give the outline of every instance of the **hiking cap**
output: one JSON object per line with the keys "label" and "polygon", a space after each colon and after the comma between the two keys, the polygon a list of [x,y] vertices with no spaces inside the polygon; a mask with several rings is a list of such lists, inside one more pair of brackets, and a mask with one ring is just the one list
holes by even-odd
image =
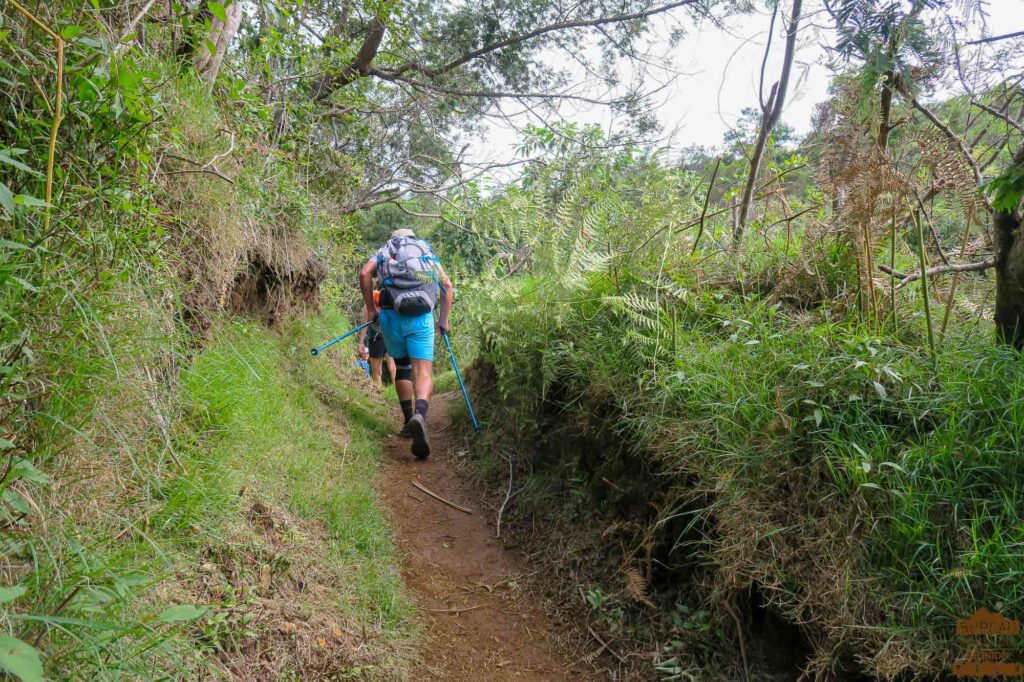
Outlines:
{"label": "hiking cap", "polygon": [[411,237],[415,237],[414,230],[406,228],[402,228],[396,230],[391,233],[391,238]]}

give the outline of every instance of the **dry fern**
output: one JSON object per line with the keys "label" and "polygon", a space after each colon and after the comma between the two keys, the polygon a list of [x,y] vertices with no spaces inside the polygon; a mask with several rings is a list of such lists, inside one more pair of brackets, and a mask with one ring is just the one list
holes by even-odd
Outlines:
{"label": "dry fern", "polygon": [[634,567],[630,567],[624,573],[626,585],[626,592],[631,598],[649,608],[655,608],[655,606],[648,596],[647,587],[648,589],[647,581],[639,570]]}

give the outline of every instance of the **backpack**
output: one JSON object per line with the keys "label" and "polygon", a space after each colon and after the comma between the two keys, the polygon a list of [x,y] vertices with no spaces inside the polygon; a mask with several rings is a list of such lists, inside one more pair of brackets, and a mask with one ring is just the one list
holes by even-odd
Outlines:
{"label": "backpack", "polygon": [[389,240],[378,254],[378,276],[395,311],[401,315],[414,316],[432,312],[436,304],[439,285],[438,266],[440,262],[426,241],[412,237],[397,237]]}

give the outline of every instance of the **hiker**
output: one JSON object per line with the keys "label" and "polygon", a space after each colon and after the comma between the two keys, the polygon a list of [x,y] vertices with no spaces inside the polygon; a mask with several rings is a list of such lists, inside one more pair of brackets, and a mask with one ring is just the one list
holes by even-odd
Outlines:
{"label": "hiker", "polygon": [[[428,243],[416,237],[411,229],[394,230],[389,239],[360,270],[359,281],[365,304],[364,322],[378,319],[387,352],[396,361],[395,386],[405,423],[401,434],[412,438],[412,454],[418,459],[426,459],[430,453],[427,414],[433,386],[432,374],[435,328],[433,312],[441,296],[439,316],[436,326],[438,333],[446,334],[453,296],[451,283]],[[375,275],[382,284],[379,315],[374,301],[372,285]]]}
{"label": "hiker", "polygon": [[[379,388],[383,388],[383,366],[386,359],[391,380],[395,382],[396,368],[394,360],[387,352],[383,336],[378,322],[371,325],[360,332],[358,347],[359,347],[360,356],[369,361],[371,383]],[[381,289],[376,289],[372,292],[375,306],[375,311],[379,313],[380,307],[379,301],[381,293]]]}

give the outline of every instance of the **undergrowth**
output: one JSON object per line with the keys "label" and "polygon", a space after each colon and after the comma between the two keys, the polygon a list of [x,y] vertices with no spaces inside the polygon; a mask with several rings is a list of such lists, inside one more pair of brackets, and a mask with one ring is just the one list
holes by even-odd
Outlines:
{"label": "undergrowth", "polygon": [[[359,378],[330,358],[309,359],[308,345],[346,323],[338,315],[294,321],[279,335],[248,321],[219,324],[211,343],[181,375],[181,396],[165,408],[156,408],[143,387],[129,382],[129,365],[108,365],[91,424],[71,458],[57,454],[44,471],[22,466],[8,486],[46,521],[35,538],[5,535],[6,608],[2,620],[21,640],[41,649],[47,672],[58,677],[88,679],[169,679],[187,676],[295,679],[368,674],[377,679],[401,677],[408,656],[403,645],[411,634],[390,529],[372,492],[380,439],[387,431],[387,410],[361,392]],[[175,417],[164,438],[158,431],[141,444],[124,422],[154,408]],[[103,446],[131,448],[113,453],[103,453]],[[77,458],[88,451],[97,456],[93,462]],[[46,606],[59,596],[58,608]]]}
{"label": "undergrowth", "polygon": [[173,58],[163,59],[78,35],[82,26],[68,26],[64,114],[57,141],[52,208],[43,203],[53,94],[53,56],[37,27],[9,6],[3,12],[0,73],[8,84],[0,146],[0,565],[0,667],[26,678],[113,679],[350,675],[400,676],[405,661],[406,613],[391,555],[390,536],[370,489],[381,408],[361,396],[346,368],[308,362],[309,335],[326,338],[343,320],[290,322],[280,337],[253,323],[224,322],[226,310],[277,324],[317,307],[324,270],[316,251],[344,259],[354,241],[326,193],[313,189],[295,160],[266,146],[263,102],[236,80],[220,84],[231,106]]}
{"label": "undergrowth", "polygon": [[[309,343],[346,324],[339,316],[329,316],[323,320],[294,320],[280,339],[250,323],[234,322],[217,331],[215,344],[203,352],[181,380],[195,430],[210,440],[209,448],[193,448],[185,466],[195,474],[173,479],[160,513],[164,527],[199,527],[199,538],[215,538],[215,543],[201,542],[200,552],[212,561],[228,584],[236,583],[239,571],[257,584],[262,572],[271,572],[269,596],[248,605],[255,617],[244,621],[245,610],[230,604],[227,622],[244,623],[240,633],[227,628],[223,637],[244,640],[233,644],[238,655],[233,672],[242,676],[289,675],[301,679],[371,671],[376,679],[397,675],[401,665],[394,648],[409,634],[409,607],[402,594],[391,531],[375,498],[374,487],[380,439],[389,431],[386,408],[367,397],[353,373],[326,358],[310,359]],[[252,558],[252,527],[271,537],[262,560]],[[292,661],[284,653],[289,635],[299,643]],[[205,585],[205,596],[216,596],[219,586]],[[281,640],[270,644],[257,641],[266,636]],[[262,633],[254,618],[262,617]],[[279,517],[267,511],[279,507]]]}
{"label": "undergrowth", "polygon": [[[560,564],[602,596],[594,617],[609,631],[659,647],[658,660],[687,661],[709,675],[743,675],[732,644],[738,623],[752,636],[750,659],[765,674],[780,673],[763,627],[794,628],[785,649],[798,655],[781,669],[783,676],[803,670],[890,678],[906,673],[939,674],[962,652],[954,625],[984,604],[1012,615],[1024,611],[1019,579],[1024,474],[1019,455],[1024,444],[1024,373],[1018,353],[995,345],[971,324],[951,326],[934,361],[924,343],[920,300],[901,293],[898,333],[890,320],[878,327],[836,317],[828,307],[799,311],[764,296],[694,283],[685,245],[602,254],[604,243],[616,238],[647,244],[660,223],[647,223],[639,233],[622,233],[601,202],[581,202],[590,186],[570,190],[551,211],[554,223],[536,231],[548,251],[535,258],[532,272],[474,293],[481,359],[471,372],[480,413],[495,431],[474,452],[504,452],[517,464],[517,492],[510,516],[524,530],[540,525]],[[485,472],[504,486],[509,465],[497,457],[481,457]],[[711,612],[711,622],[696,628],[691,616]],[[596,513],[602,523],[579,524]]]}

